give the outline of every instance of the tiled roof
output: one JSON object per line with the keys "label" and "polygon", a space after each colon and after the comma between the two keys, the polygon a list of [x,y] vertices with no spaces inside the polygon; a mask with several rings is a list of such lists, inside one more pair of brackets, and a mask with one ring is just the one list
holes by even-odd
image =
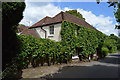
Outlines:
{"label": "tiled roof", "polygon": [[36,33],[36,31],[32,29],[28,29],[30,28],[27,26],[19,25],[18,28],[20,35],[23,34],[24,35],[28,35],[29,36],[30,35],[36,37],[40,38],[39,37],[38,33]]}
{"label": "tiled roof", "polygon": [[30,28],[34,28],[44,26],[46,25],[58,23],[63,21],[64,20],[71,21],[69,22],[75,23],[79,25],[80,25],[91,28],[97,30],[97,29],[92,26],[85,21],[79,18],[77,18],[77,17],[72,15],[68,13],[62,12],[60,12],[60,13],[53,17],[52,18],[47,16],[41,20],[31,26]]}

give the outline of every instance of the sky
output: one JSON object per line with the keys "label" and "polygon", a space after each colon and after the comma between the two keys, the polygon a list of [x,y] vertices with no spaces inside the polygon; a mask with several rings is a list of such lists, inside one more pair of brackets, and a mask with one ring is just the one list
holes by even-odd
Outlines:
{"label": "sky", "polygon": [[108,4],[106,2],[102,2],[99,4],[98,4],[95,2],[26,2],[26,7],[23,13],[23,17],[24,16],[20,23],[21,24],[23,24],[27,26],[31,26],[46,16],[54,17],[57,14],[62,11],[65,11],[63,12],[70,10],[75,9],[79,12],[81,13],[88,23],[100,31],[106,34],[107,35],[113,34],[118,35],[118,32],[116,28],[115,30],[115,24],[117,23],[115,18],[114,15],[114,8],[112,7],[108,7]]}

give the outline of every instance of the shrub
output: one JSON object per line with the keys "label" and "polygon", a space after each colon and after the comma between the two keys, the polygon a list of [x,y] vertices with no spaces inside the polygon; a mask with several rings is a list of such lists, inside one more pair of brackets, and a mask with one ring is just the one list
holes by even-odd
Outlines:
{"label": "shrub", "polygon": [[103,55],[104,58],[107,54],[108,56],[109,49],[106,47],[102,47],[101,51]]}
{"label": "shrub", "polygon": [[70,52],[72,52],[70,46],[65,46],[63,42],[55,42],[49,39],[33,38],[35,37],[30,36],[22,35],[17,36],[20,38],[18,39],[22,42],[20,42],[21,46],[21,52],[23,52],[18,54],[18,58],[19,66],[21,66],[23,68],[27,68],[30,63],[33,66],[31,67],[36,67],[40,65],[40,63],[42,67],[45,64],[43,63],[47,63],[49,67],[50,66],[52,62],[53,64],[57,63],[61,63],[65,62],[66,64],[70,59],[71,61],[72,56],[71,58],[72,53]]}

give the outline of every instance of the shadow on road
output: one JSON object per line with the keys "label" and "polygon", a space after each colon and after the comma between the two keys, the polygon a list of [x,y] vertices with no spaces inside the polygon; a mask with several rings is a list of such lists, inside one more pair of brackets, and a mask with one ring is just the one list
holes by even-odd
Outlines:
{"label": "shadow on road", "polygon": [[120,64],[119,57],[120,59],[120,55],[118,54],[112,54],[98,61],[99,62],[101,63],[97,64],[97,62],[94,64],[90,66],[91,65],[79,66],[67,66],[62,68],[64,69],[60,70],[59,71],[59,72],[52,75],[47,75],[45,78],[48,80],[64,80],[68,78],[70,80],[74,80],[78,79],[83,80],[90,80],[88,79],[95,80],[100,80],[98,79],[103,80],[103,79],[108,80],[119,80],[120,72],[120,71],[117,65]]}
{"label": "shadow on road", "polygon": [[99,61],[99,62],[104,63],[116,64],[120,64],[120,54],[110,54],[110,55],[100,60]]}
{"label": "shadow on road", "polygon": [[45,78],[118,78],[118,68],[113,66],[109,67],[111,66],[98,65],[95,65],[91,66],[67,66],[63,68],[63,69],[59,71],[60,72],[52,75],[45,76],[47,77]]}

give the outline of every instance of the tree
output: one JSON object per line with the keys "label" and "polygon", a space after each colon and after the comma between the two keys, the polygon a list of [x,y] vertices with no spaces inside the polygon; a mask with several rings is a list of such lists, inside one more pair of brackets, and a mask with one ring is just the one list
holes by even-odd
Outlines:
{"label": "tree", "polygon": [[78,10],[70,10],[65,12],[73,15],[83,20],[85,20],[85,18],[82,18],[84,17],[80,14],[81,13],[76,11]]}
{"label": "tree", "polygon": [[111,35],[109,36],[111,40],[112,39],[116,41],[116,44],[115,45],[117,46],[117,50],[120,51],[120,38],[119,38],[113,34],[109,34]]}
{"label": "tree", "polygon": [[[115,13],[114,14],[116,18],[116,21],[120,24],[120,3],[118,3],[117,7],[118,5],[118,7]],[[120,29],[120,25],[119,25],[115,26],[119,29]]]}
{"label": "tree", "polygon": [[2,47],[2,52],[3,50],[2,55],[2,62],[3,60],[2,65],[2,69],[3,71],[7,68],[5,67],[8,67],[8,64],[10,64],[13,58],[14,57],[15,57],[19,50],[19,47],[17,37],[15,31],[17,29],[16,27],[23,17],[23,12],[25,8],[25,3],[23,2],[3,2],[2,5],[2,37],[3,35],[2,40],[2,44],[3,42]]}

